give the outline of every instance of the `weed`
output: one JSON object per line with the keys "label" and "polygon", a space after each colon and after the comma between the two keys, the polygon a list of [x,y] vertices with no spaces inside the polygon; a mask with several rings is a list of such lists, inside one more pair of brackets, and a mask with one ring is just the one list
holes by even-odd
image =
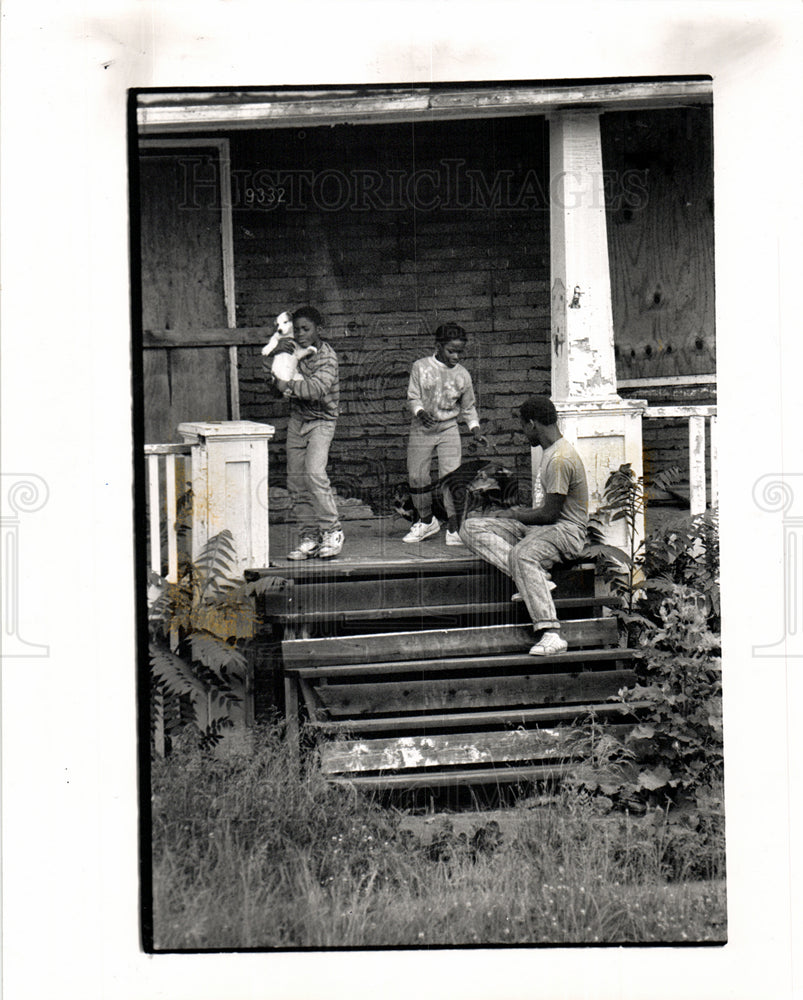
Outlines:
{"label": "weed", "polygon": [[242,948],[410,946],[655,941],[722,940],[724,933],[724,887],[715,880],[700,888],[678,882],[680,876],[704,877],[691,860],[709,858],[708,875],[717,880],[722,872],[716,842],[703,843],[695,826],[686,838],[674,837],[655,811],[641,818],[603,809],[596,795],[565,787],[546,804],[509,810],[515,821],[509,829],[476,813],[476,822],[459,833],[449,818],[430,825],[343,786],[329,784],[313,769],[299,777],[289,758],[280,729],[258,728],[251,745],[222,757],[198,746],[188,733],[177,740],[170,756],[153,760],[152,781],[154,946],[159,950]]}

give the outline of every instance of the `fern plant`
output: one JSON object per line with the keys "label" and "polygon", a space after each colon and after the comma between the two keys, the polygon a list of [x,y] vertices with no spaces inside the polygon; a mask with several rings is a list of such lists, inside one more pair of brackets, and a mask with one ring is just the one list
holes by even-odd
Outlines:
{"label": "fern plant", "polygon": [[225,530],[210,538],[197,557],[182,564],[178,583],[172,583],[154,573],[149,576],[149,638],[151,734],[163,725],[167,738],[178,728],[189,725],[197,729],[203,745],[216,745],[233,725],[232,712],[241,701],[246,685],[248,667],[245,645],[252,634],[256,618],[255,597],[284,584],[280,578],[264,577],[250,584],[235,577],[237,556],[231,531]]}

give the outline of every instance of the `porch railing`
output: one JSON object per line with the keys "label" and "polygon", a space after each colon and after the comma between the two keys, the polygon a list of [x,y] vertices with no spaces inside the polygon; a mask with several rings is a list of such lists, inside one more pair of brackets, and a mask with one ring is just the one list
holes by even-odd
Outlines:
{"label": "porch railing", "polygon": [[716,507],[718,503],[717,448],[717,407],[713,405],[672,405],[668,406],[648,406],[644,414],[645,418],[660,418],[683,419],[688,421],[689,435],[689,463],[690,511],[692,515],[703,513],[706,509],[706,421],[709,421],[711,451],[710,458],[710,484],[711,506]]}
{"label": "porch railing", "polygon": [[[178,540],[176,525],[178,515],[177,496],[177,459],[189,458],[191,451],[189,444],[148,444],[144,447],[147,463],[147,515],[149,534],[149,568],[160,576],[165,576],[170,583],[178,582]],[[163,535],[166,540],[166,552],[163,551]]]}

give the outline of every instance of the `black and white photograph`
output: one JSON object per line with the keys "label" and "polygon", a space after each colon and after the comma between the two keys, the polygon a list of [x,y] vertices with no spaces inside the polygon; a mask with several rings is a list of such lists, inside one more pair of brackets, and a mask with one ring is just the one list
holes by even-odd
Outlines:
{"label": "black and white photograph", "polygon": [[147,725],[142,748],[149,768],[150,868],[145,929],[155,950],[719,942],[727,941],[718,537],[712,80],[683,79],[289,89],[251,92],[137,93],[133,209],[139,252],[142,469],[145,506],[139,559],[147,562]]}
{"label": "black and white photograph", "polygon": [[2,228],[2,976],[4,996],[195,1000],[329,997],[671,1000],[792,1000],[800,991],[800,813],[801,515],[799,285],[803,207],[795,172],[803,154],[799,77],[803,24],[798,3],[574,2],[367,0],[262,5],[252,0],[89,0],[77,10],[43,0],[4,6],[0,57]]}

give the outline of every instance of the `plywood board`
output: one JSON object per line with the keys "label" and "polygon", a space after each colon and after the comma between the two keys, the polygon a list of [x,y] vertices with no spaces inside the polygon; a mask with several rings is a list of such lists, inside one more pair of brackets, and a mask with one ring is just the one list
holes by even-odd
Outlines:
{"label": "plywood board", "polygon": [[[216,171],[216,150],[202,154],[200,150],[143,153],[140,158],[140,195],[142,324],[145,329],[188,331],[206,327],[219,328],[227,325],[221,238],[221,199],[188,195],[186,178],[193,162],[206,155],[206,170]],[[145,348],[143,364],[145,415],[145,441],[151,443],[178,441],[177,427],[180,422],[228,419],[228,351],[224,348],[175,347],[167,348]]]}

